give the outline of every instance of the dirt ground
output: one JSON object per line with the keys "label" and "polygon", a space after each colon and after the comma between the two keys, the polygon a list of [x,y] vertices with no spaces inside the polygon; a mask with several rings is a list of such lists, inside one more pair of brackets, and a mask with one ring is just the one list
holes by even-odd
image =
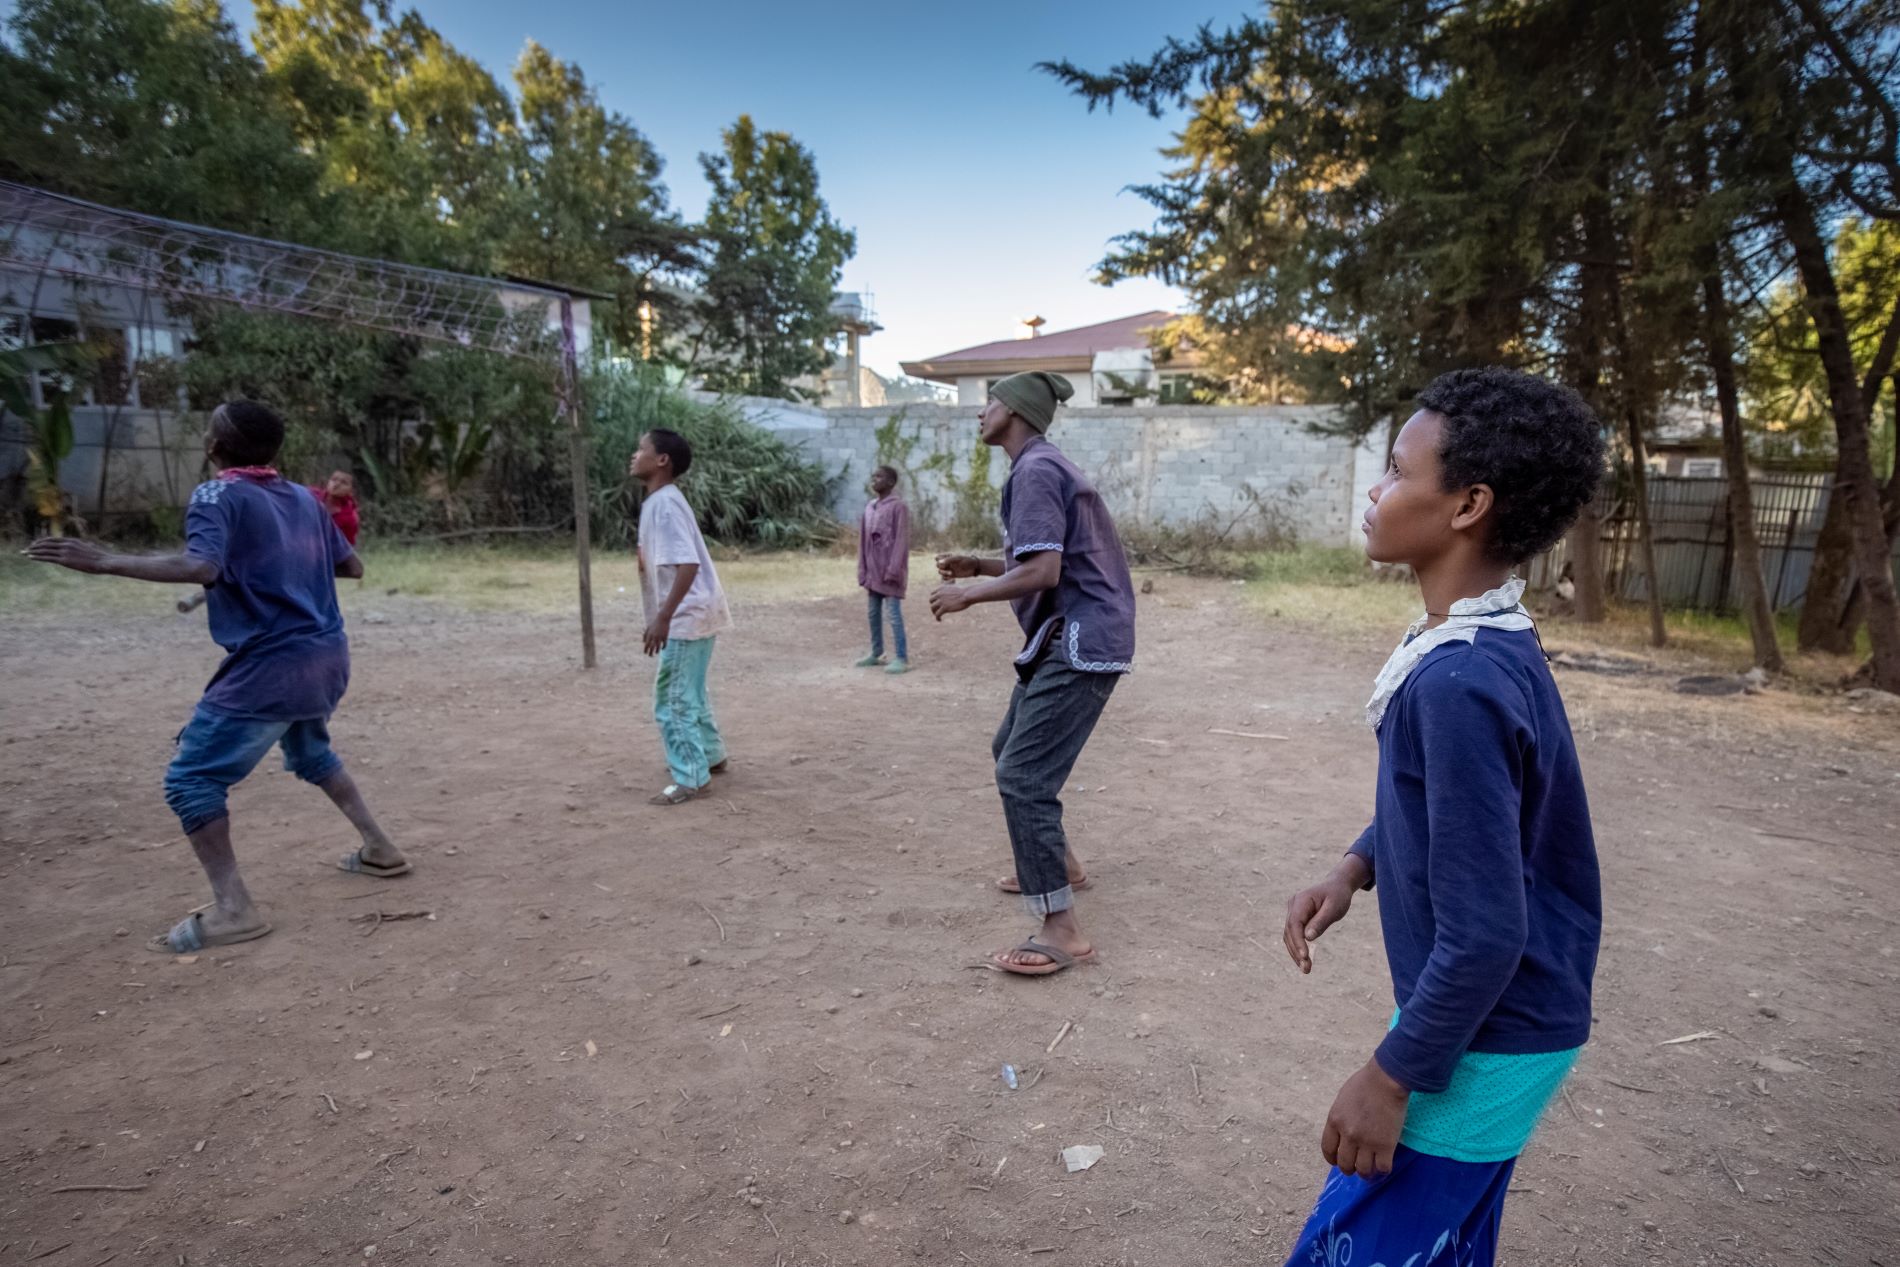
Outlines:
{"label": "dirt ground", "polygon": [[[1073,835],[1096,880],[1080,906],[1100,963],[1045,981],[1009,979],[974,966],[1029,925],[990,884],[1007,862],[987,743],[1005,703],[1014,628],[999,608],[936,625],[913,603],[915,673],[900,679],[855,671],[862,607],[841,567],[828,598],[736,597],[741,625],[714,659],[714,696],[736,765],[712,799],[665,811],[643,803],[662,778],[636,619],[607,576],[600,669],[583,674],[569,616],[476,611],[374,590],[350,592],[356,680],[332,730],[377,813],[418,864],[414,877],[382,884],[333,869],[354,838],[322,796],[272,768],[240,787],[233,802],[240,856],[275,935],[183,963],[141,947],[207,894],[158,792],[169,744],[216,659],[199,615],[176,617],[167,590],[113,612],[0,617],[0,1264],[623,1263],[736,1264],[1279,1264],[1323,1177],[1316,1136],[1334,1089],[1377,1041],[1391,1002],[1370,895],[1317,947],[1315,975],[1299,978],[1277,943],[1285,897],[1328,867],[1368,814],[1375,752],[1357,712],[1391,631],[1345,639],[1271,619],[1232,585],[1162,576],[1142,603],[1138,672],[1118,690],[1067,797]],[[1503,1232],[1508,1264],[1900,1264],[1900,1065],[1892,1019],[1900,985],[1900,721],[1786,695],[1690,700],[1657,679],[1562,672],[1595,808],[1607,907],[1594,1042],[1519,1168]],[[1075,1143],[1107,1150],[1092,1171],[1066,1174],[1055,1153]]]}

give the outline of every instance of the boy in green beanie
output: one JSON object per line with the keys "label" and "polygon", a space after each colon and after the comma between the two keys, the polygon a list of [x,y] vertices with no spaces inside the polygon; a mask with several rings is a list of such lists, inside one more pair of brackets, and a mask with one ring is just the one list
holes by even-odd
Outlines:
{"label": "boy in green beanie", "polygon": [[[1095,952],[1073,916],[1074,892],[1087,884],[1063,831],[1061,791],[1121,674],[1130,671],[1134,648],[1134,593],[1121,542],[1100,496],[1076,465],[1045,438],[1058,404],[1073,395],[1072,385],[1060,375],[1032,371],[998,381],[978,419],[982,442],[1004,449],[1012,466],[1003,490],[1004,558],[940,555],[937,565],[946,582],[929,599],[936,619],[982,602],[1009,601],[1027,639],[1015,662],[1018,681],[991,749],[1015,862],[1015,874],[998,880],[998,888],[1021,895],[1026,908],[1044,921],[1038,934],[991,957],[994,968],[1021,975],[1049,975],[1093,958]],[[953,582],[972,577],[989,578],[967,588]]]}

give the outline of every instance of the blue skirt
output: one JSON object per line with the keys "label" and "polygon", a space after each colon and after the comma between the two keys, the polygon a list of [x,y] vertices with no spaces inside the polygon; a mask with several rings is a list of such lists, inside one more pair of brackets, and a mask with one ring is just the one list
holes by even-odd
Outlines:
{"label": "blue skirt", "polygon": [[1287,1261],[1289,1267],[1493,1267],[1504,1200],[1516,1159],[1487,1163],[1459,1162],[1398,1146],[1392,1173],[1371,1181],[1331,1170],[1317,1203]]}

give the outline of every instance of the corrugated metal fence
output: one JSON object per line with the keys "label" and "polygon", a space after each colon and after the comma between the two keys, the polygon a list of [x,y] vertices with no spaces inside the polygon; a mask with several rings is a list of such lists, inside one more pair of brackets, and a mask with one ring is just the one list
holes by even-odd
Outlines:
{"label": "corrugated metal fence", "polygon": [[[1739,606],[1740,590],[1728,504],[1728,479],[1651,476],[1649,482],[1650,513],[1662,599],[1670,607],[1727,612]],[[1778,609],[1798,608],[1804,598],[1832,483],[1832,474],[1786,474],[1752,481],[1756,528],[1772,605]],[[1598,503],[1606,592],[1632,602],[1648,600],[1632,488],[1628,481],[1618,481],[1603,492]],[[1566,551],[1563,544],[1533,564],[1529,580],[1533,587],[1549,587],[1562,572]]]}

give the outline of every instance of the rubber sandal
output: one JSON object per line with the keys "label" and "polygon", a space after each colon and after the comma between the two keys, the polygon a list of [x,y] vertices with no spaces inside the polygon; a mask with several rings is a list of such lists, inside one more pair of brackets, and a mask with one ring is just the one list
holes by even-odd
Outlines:
{"label": "rubber sandal", "polygon": [[[1000,951],[991,956],[990,963],[994,969],[1012,974],[1030,976],[1052,975],[1094,959],[1096,953],[1093,947],[1080,955],[1073,955],[1056,947],[1043,944],[1031,937],[1007,951]],[[1005,956],[1022,951],[1026,951],[1044,956],[1052,962],[1038,965],[1021,965],[1010,962]]]}
{"label": "rubber sandal", "polygon": [[713,775],[719,775],[727,772],[730,766],[730,759],[726,758],[709,767],[709,773]]}
{"label": "rubber sandal", "polygon": [[[996,888],[1005,893],[1013,895],[1021,895],[1021,889],[1018,879],[1013,875],[1004,875],[996,880]],[[1088,889],[1090,882],[1086,876],[1071,883],[1069,887],[1074,891],[1078,892]]]}
{"label": "rubber sandal", "polygon": [[340,870],[351,873],[367,875],[376,878],[390,878],[410,874],[413,870],[412,864],[406,860],[392,866],[373,863],[362,856],[361,848],[342,858],[337,865]]}
{"label": "rubber sandal", "polygon": [[266,922],[255,928],[233,932],[207,935],[204,930],[201,911],[194,910],[167,933],[153,937],[146,944],[146,948],[158,953],[175,955],[194,954],[212,947],[238,944],[258,939],[272,932],[272,926]]}

